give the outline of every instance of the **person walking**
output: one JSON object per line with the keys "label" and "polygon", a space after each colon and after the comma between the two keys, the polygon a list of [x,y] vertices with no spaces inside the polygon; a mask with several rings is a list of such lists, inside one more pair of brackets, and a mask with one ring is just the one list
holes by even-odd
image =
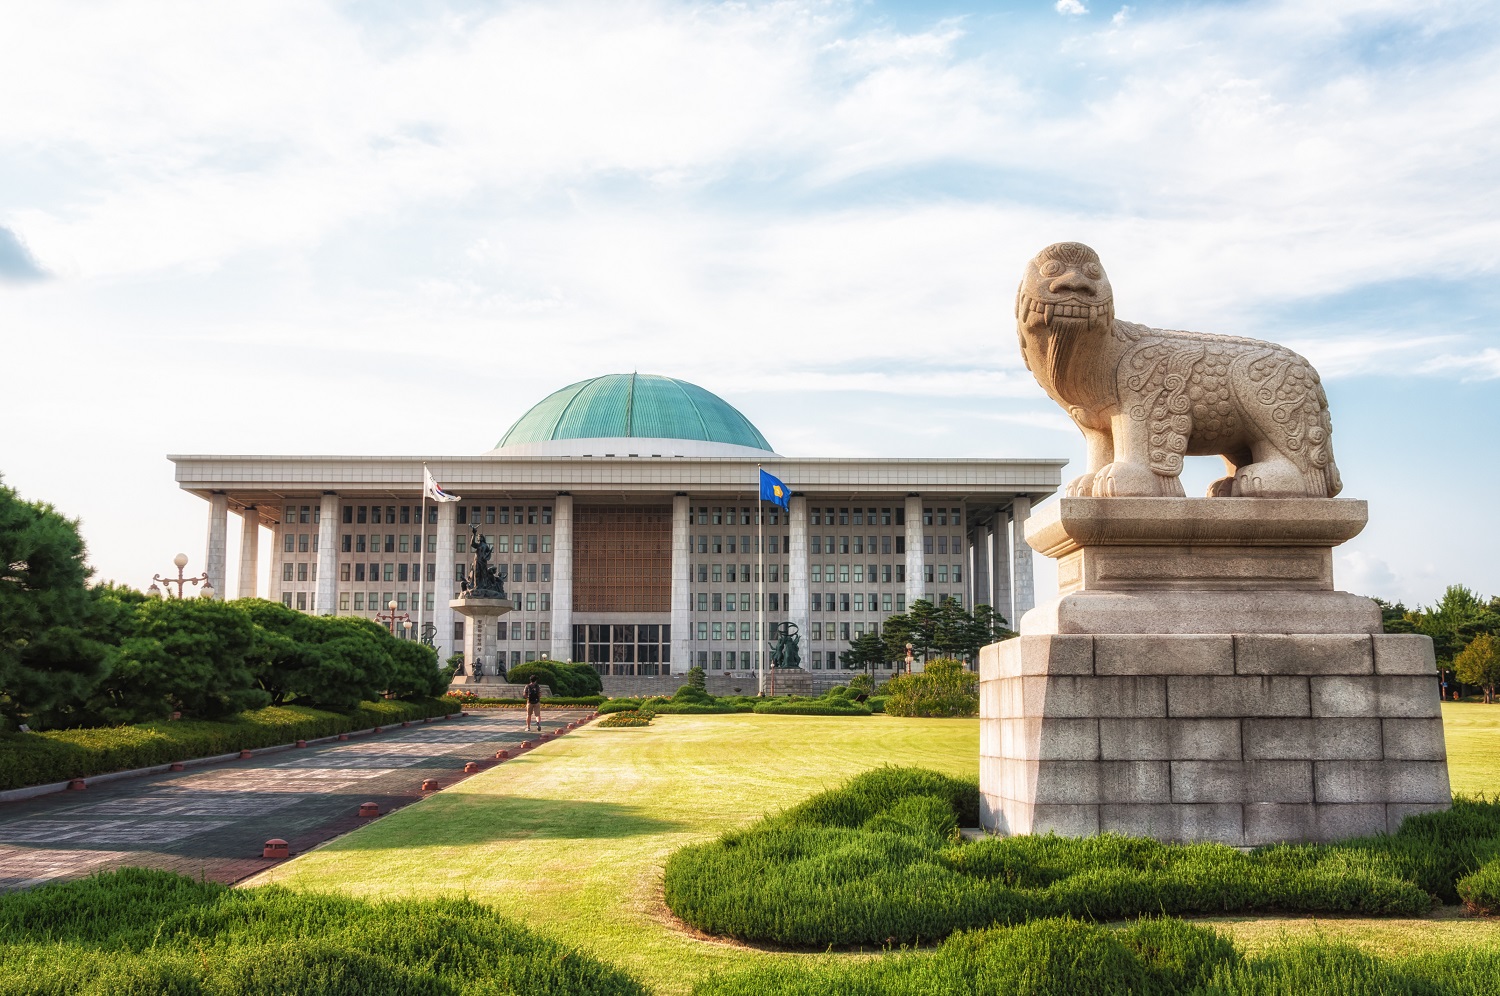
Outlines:
{"label": "person walking", "polygon": [[526,705],[526,730],[530,732],[533,715],[535,718],[538,732],[542,732],[541,708],[540,710],[541,687],[537,677],[533,675],[523,691]]}

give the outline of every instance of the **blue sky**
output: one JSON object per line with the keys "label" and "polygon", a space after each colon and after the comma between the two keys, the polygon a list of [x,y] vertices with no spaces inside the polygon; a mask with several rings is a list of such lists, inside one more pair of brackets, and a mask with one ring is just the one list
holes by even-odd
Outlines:
{"label": "blue sky", "polygon": [[[484,452],[527,407],[560,385],[600,373],[636,369],[692,379],[741,407],[784,454],[1083,457],[1080,438],[1021,365],[1009,312],[1022,265],[1043,244],[1071,238],[1095,245],[1112,275],[1120,317],[1153,325],[1262,337],[1291,344],[1315,362],[1328,386],[1346,495],[1371,501],[1371,526],[1336,561],[1343,588],[1428,603],[1450,582],[1500,594],[1500,546],[1493,524],[1500,386],[1500,9],[1483,2],[1004,3],[323,3],[293,0],[253,4],[63,3],[7,8],[0,30],[0,321],[7,347],[9,429],[0,447],[6,482],[82,518],[99,575],[141,585],[180,549],[201,558],[205,506],[175,491],[166,452]],[[1190,494],[1218,473],[1208,460],[1189,462]]]}

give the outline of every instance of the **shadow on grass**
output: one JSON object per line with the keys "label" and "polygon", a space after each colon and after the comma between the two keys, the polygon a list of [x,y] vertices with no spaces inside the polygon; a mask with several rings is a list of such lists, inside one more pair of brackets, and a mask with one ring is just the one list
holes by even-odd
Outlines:
{"label": "shadow on grass", "polygon": [[434,797],[402,819],[378,821],[366,828],[325,845],[324,850],[345,851],[383,849],[396,845],[462,845],[526,839],[614,839],[640,836],[682,829],[690,824],[653,817],[646,808],[611,802],[510,797],[490,798],[458,794]]}

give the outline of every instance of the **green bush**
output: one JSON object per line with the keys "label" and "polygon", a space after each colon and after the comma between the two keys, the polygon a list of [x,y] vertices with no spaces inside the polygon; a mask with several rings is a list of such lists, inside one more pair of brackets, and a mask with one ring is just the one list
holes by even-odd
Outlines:
{"label": "green bush", "polygon": [[0,735],[0,790],[10,789],[281,744],[456,712],[461,707],[453,701],[425,700],[411,702],[386,700],[361,703],[357,708],[340,714],[301,706],[270,706],[221,721],[193,720],[159,721],[127,726]]}
{"label": "green bush", "polygon": [[905,674],[892,679],[882,687],[882,694],[886,697],[885,712],[892,715],[911,717],[965,717],[978,715],[978,675],[967,670],[961,660],[940,658],[927,661],[923,673]]}
{"label": "green bush", "polygon": [[1456,883],[1500,850],[1500,803],[1457,800],[1452,810],[1410,817],[1398,833],[1328,845],[1278,845],[1247,853],[1219,844],[1168,844],[1145,838],[1022,836],[955,843],[952,827],[978,825],[977,785],[919,769],[887,768],[861,774],[844,785],[715,841],[683,848],[670,856],[665,869],[665,900],[676,915],[699,930],[744,940],[813,946],[906,943],[938,939],[955,931],[1057,916],[1116,919],[1151,913],[1208,915],[1262,910],[1415,917],[1430,910],[1433,894],[1457,902]]}
{"label": "green bush", "polygon": [[1063,918],[1051,918],[1016,926],[957,933],[933,950],[890,952],[880,958],[852,963],[781,961],[701,981],[693,990],[695,996],[760,996],[770,992],[794,996],[965,996],[978,992],[1026,996],[1075,996],[1079,994],[1133,994],[1137,996],[1495,996],[1500,993],[1500,951],[1470,950],[1398,960],[1382,960],[1347,946],[1325,943],[1303,944],[1248,958],[1213,930],[1169,918],[1137,920],[1117,930]]}
{"label": "green bush", "polygon": [[1500,858],[1493,858],[1476,871],[1460,879],[1456,885],[1456,892],[1465,904],[1473,912],[1488,915],[1500,915]]}
{"label": "green bush", "polygon": [[608,699],[599,705],[596,711],[602,715],[639,709],[642,703],[640,699],[623,697]]}
{"label": "green bush", "polygon": [[643,996],[645,989],[628,976],[586,954],[540,936],[472,901],[447,899],[374,903],[339,896],[295,893],[279,887],[237,889],[162,872],[132,869],[0,897],[0,991],[9,994],[205,994],[209,996],[278,996],[303,993],[324,996],[513,993]]}
{"label": "green bush", "polygon": [[540,683],[549,688],[554,697],[583,697],[601,694],[603,690],[601,678],[592,665],[585,663],[578,663],[550,660],[543,660],[519,664],[507,671],[507,680],[514,684],[527,684],[534,675]]}
{"label": "green bush", "polygon": [[[548,697],[543,699],[541,703],[544,707],[583,707],[598,706],[608,701],[601,695],[594,696],[560,697]],[[524,698],[506,697],[484,697],[471,700],[477,705],[484,706],[523,706],[525,702]]]}
{"label": "green bush", "polygon": [[627,710],[612,713],[599,722],[598,726],[608,728],[640,727],[649,726],[655,714],[648,710]]}
{"label": "green bush", "polygon": [[877,695],[869,698],[865,703],[872,713],[884,713],[888,698],[884,695]]}
{"label": "green bush", "polygon": [[754,712],[760,714],[794,715],[845,716],[869,716],[871,711],[866,705],[841,697],[811,699],[792,696],[763,699],[752,708]]}

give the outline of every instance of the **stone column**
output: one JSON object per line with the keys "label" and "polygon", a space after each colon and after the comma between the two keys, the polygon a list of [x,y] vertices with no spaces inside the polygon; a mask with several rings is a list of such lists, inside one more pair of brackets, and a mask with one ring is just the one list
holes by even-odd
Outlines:
{"label": "stone column", "polygon": [[1018,623],[1012,606],[1009,546],[1009,516],[1005,510],[997,510],[989,528],[992,544],[990,552],[992,607],[1006,619],[1009,628],[1015,629]]}
{"label": "stone column", "polygon": [[672,662],[671,671],[681,673],[693,666],[691,658],[691,550],[690,541],[691,519],[691,499],[686,495],[679,494],[673,497],[671,590]]}
{"label": "stone column", "polygon": [[925,597],[923,537],[924,533],[922,520],[923,510],[923,499],[919,496],[908,496],[905,500],[906,562],[906,597],[908,610],[914,601]]}
{"label": "stone column", "polygon": [[227,559],[227,522],[228,500],[224,492],[214,492],[209,499],[209,513],[206,544],[205,569],[217,599],[225,598]]}
{"label": "stone column", "polygon": [[971,610],[979,604],[990,604],[989,567],[989,556],[987,527],[971,525],[967,531],[968,547],[967,567],[969,574],[969,599],[967,607]]}
{"label": "stone column", "polygon": [[239,510],[242,520],[242,538],[240,546],[237,598],[250,598],[257,597],[258,587],[258,554],[260,523],[260,516],[258,508],[252,505]]}
{"label": "stone column", "polygon": [[800,636],[800,645],[805,667],[810,658],[807,644],[809,632],[809,576],[807,527],[808,523],[806,497],[794,495],[790,498],[789,519],[789,568],[788,591],[790,603],[787,609],[787,620],[795,625]]}
{"label": "stone column", "polygon": [[455,502],[440,502],[438,506],[437,540],[435,557],[434,604],[433,620],[435,627],[434,646],[437,650],[439,665],[445,663],[448,657],[462,650],[453,639],[455,614],[450,602],[455,595],[454,565],[455,561],[454,532],[456,525]]}
{"label": "stone column", "polygon": [[335,492],[324,492],[321,498],[319,517],[319,549],[317,559],[316,607],[315,614],[324,615],[337,615],[338,565],[338,536],[340,501]]}
{"label": "stone column", "polygon": [[554,519],[552,581],[552,611],[551,615],[552,633],[550,655],[555,660],[572,660],[573,506],[573,498],[568,495],[558,495],[554,502]]}
{"label": "stone column", "polygon": [[1012,510],[1013,594],[1013,610],[1016,618],[1011,620],[1011,628],[1018,628],[1020,616],[1035,606],[1033,574],[1033,552],[1025,537],[1025,525],[1030,516],[1031,499],[1027,496],[1017,496],[1013,499]]}
{"label": "stone column", "polygon": [[271,601],[280,601],[282,596],[281,564],[283,559],[282,544],[283,527],[281,523],[282,510],[278,507],[275,512],[274,521],[268,525],[272,536],[270,566],[267,587],[267,599]]}

